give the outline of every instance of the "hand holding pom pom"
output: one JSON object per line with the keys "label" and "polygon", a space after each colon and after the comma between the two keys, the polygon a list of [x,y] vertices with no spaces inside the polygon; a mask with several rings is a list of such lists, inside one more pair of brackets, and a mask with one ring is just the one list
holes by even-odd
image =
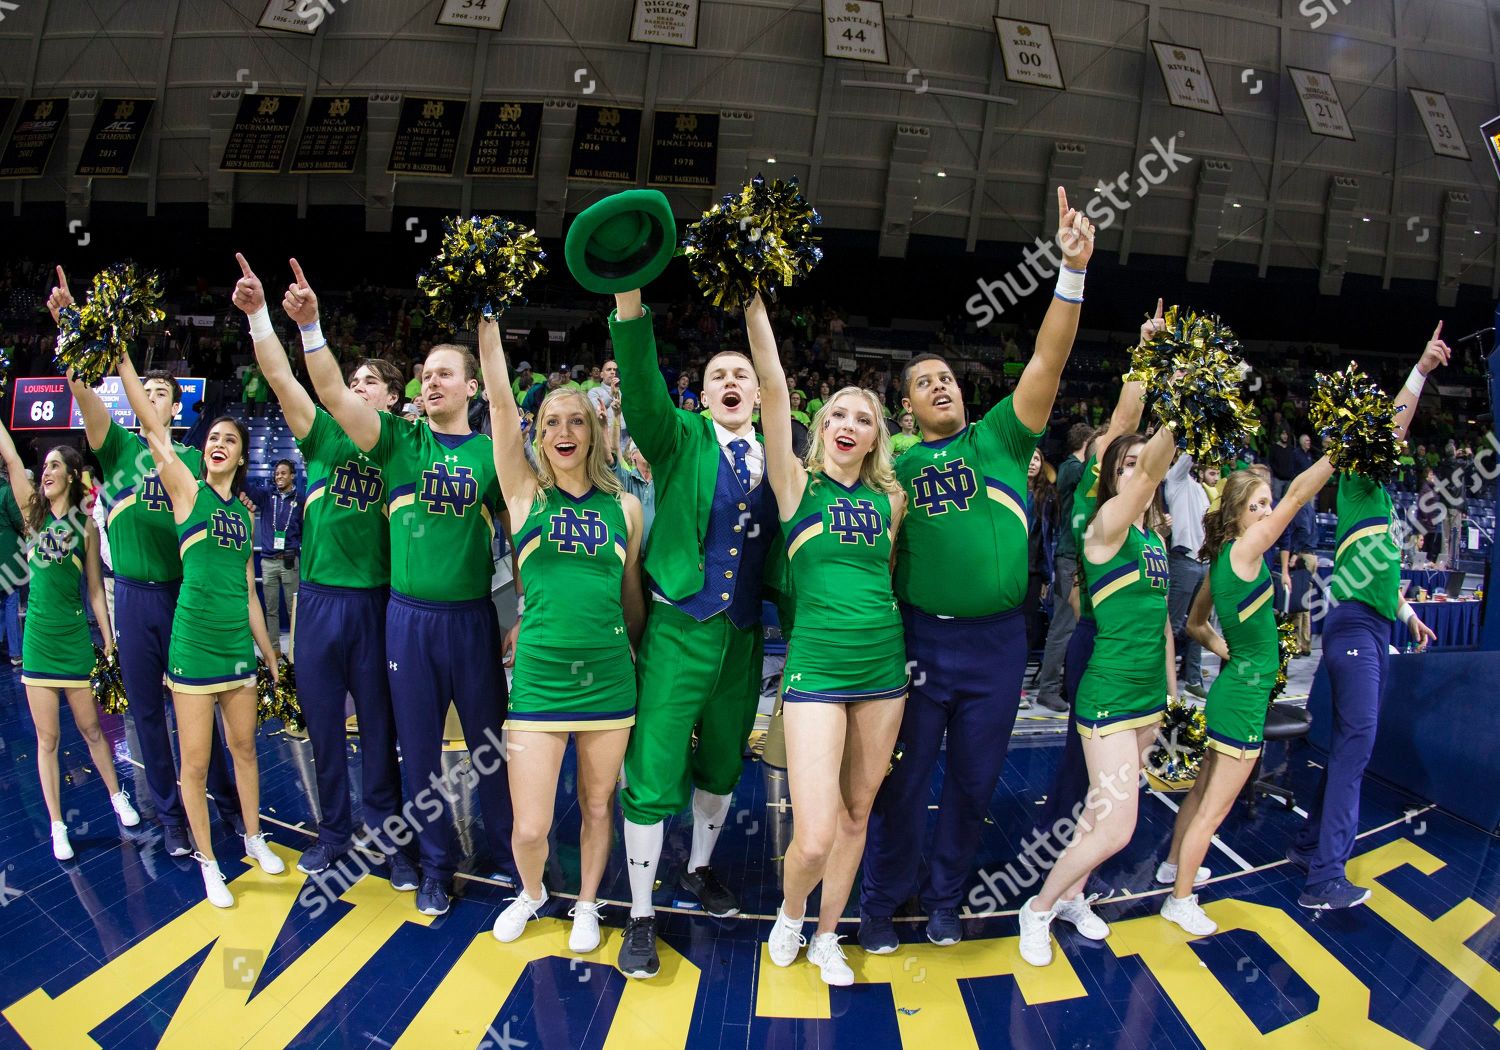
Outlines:
{"label": "hand holding pom pom", "polygon": [[684,250],[693,277],[713,305],[732,309],[745,307],[758,294],[774,299],[777,287],[790,287],[807,276],[823,257],[814,230],[822,219],[798,191],[795,179],[769,182],[758,175],[736,195],[729,194],[705,213],[702,219],[688,227]]}
{"label": "hand holding pom pom", "polygon": [[49,298],[49,310],[55,307],[59,330],[55,360],[59,373],[73,369],[75,378],[89,386],[96,386],[126,351],[128,341],[166,316],[159,306],[161,295],[159,279],[155,273],[140,274],[132,262],[110,266],[96,275],[83,307],[71,305],[71,295],[66,292],[66,280]]}
{"label": "hand holding pom pom", "polygon": [[1336,470],[1358,474],[1382,484],[1393,482],[1400,470],[1399,459],[1407,444],[1395,435],[1395,404],[1352,361],[1344,371],[1332,374],[1316,373],[1314,379],[1314,389],[1308,412],[1309,421],[1322,437],[1326,454]]}
{"label": "hand holding pom pom", "polygon": [[524,284],[545,272],[542,262],[545,257],[535,232],[507,219],[487,216],[465,219],[449,218],[444,220],[445,231],[439,253],[417,280],[418,290],[427,298],[433,322],[441,329],[455,331],[476,329],[481,318],[496,319],[512,306],[524,301]]}

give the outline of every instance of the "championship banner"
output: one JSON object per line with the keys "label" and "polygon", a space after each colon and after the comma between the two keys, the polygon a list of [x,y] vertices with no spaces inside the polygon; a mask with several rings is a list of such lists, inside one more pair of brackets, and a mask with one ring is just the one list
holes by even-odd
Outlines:
{"label": "championship banner", "polygon": [[1500,115],[1481,125],[1481,135],[1496,171],[1497,177],[1500,177]]}
{"label": "championship banner", "polygon": [[387,174],[403,174],[449,176],[454,173],[458,144],[467,105],[467,100],[405,96],[386,170]]}
{"label": "championship banner", "polygon": [[244,94],[221,158],[220,171],[279,173],[302,96],[289,94]]}
{"label": "championship banner", "polygon": [[499,32],[503,27],[509,0],[444,0],[435,24],[467,28],[475,28]]}
{"label": "championship banner", "polygon": [[696,48],[700,8],[700,0],[635,0],[630,41],[635,42],[692,48]]}
{"label": "championship banner", "polygon": [[530,178],[535,176],[543,104],[538,102],[522,102],[482,100],[479,104],[466,170],[468,177]]}
{"label": "championship banner", "polygon": [[884,25],[883,4],[877,0],[823,0],[824,44],[824,56],[879,63],[888,63]]}
{"label": "championship banner", "polygon": [[1157,41],[1151,41],[1164,82],[1170,105],[1223,115],[1201,51],[1194,48]]}
{"label": "championship banner", "polygon": [[324,4],[314,0],[269,0],[258,22],[258,26],[263,29],[307,35],[312,35],[327,15]]}
{"label": "championship banner", "polygon": [[27,100],[22,104],[20,113],[0,160],[0,178],[29,178],[42,176],[54,144],[67,116],[69,102],[68,98],[37,98]]}
{"label": "championship banner", "polygon": [[84,144],[75,174],[79,176],[102,177],[127,177],[154,104],[154,99],[104,98],[99,101],[93,125]]}
{"label": "championship banner", "polygon": [[1446,95],[1409,87],[1409,92],[1427,131],[1434,154],[1465,160],[1471,159],[1467,147],[1463,141],[1457,123],[1454,119]]}
{"label": "championship banner", "polygon": [[995,16],[994,22],[1004,64],[1006,79],[1012,82],[1065,90],[1066,86],[1049,26],[1043,23],[1031,22],[1020,22]]}
{"label": "championship banner", "polygon": [[664,111],[658,110],[655,114],[647,181],[647,185],[662,187],[712,187],[716,184],[717,140],[720,114]]}
{"label": "championship banner", "polygon": [[633,183],[637,181],[640,130],[642,110],[633,108],[578,105],[568,177],[575,179],[611,182]]}
{"label": "championship banner", "polygon": [[314,96],[289,171],[294,174],[352,174],[355,170],[361,140],[367,127],[368,97],[363,95],[344,96]]}
{"label": "championship banner", "polygon": [[1301,101],[1310,131],[1314,134],[1350,140],[1355,139],[1330,74],[1318,71],[1287,67]]}

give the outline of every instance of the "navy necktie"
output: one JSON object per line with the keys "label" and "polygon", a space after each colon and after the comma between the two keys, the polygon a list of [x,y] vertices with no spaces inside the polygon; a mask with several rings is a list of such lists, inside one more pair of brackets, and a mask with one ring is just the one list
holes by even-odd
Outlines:
{"label": "navy necktie", "polygon": [[737,476],[745,489],[749,491],[752,486],[752,479],[747,460],[747,456],[750,446],[748,440],[741,438],[736,438],[727,445],[733,455],[733,465]]}

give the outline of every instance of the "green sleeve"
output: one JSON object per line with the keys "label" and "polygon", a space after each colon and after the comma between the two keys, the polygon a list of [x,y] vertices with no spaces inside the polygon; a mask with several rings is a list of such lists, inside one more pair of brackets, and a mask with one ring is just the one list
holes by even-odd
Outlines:
{"label": "green sleeve", "polygon": [[127,444],[133,444],[130,433],[117,422],[111,420],[104,442],[96,451],[96,455],[105,474],[113,474],[119,469],[121,461],[127,450]]}
{"label": "green sleeve", "polygon": [[982,417],[977,427],[981,432],[996,438],[1007,455],[1015,461],[1025,463],[1029,461],[1044,431],[1032,431],[1020,422],[1014,410],[1013,394],[1004,398]]}
{"label": "green sleeve", "polygon": [[387,466],[397,450],[402,440],[410,438],[415,427],[421,425],[389,413],[380,413],[380,436],[375,445],[368,453],[369,459],[383,467]]}
{"label": "green sleeve", "polygon": [[326,410],[316,407],[314,415],[314,419],[307,433],[295,442],[304,459],[307,460],[317,456],[328,438],[328,428],[338,426]]}
{"label": "green sleeve", "polygon": [[630,435],[651,463],[666,462],[672,459],[694,425],[691,416],[679,410],[673,405],[658,365],[652,313],[649,307],[643,307],[643,317],[621,322],[610,312],[609,326],[620,374],[621,406]]}

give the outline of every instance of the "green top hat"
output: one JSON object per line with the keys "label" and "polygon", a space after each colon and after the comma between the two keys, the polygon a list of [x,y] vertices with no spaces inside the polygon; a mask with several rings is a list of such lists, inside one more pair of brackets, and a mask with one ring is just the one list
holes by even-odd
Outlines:
{"label": "green top hat", "polygon": [[667,198],[658,190],[634,189],[612,195],[592,205],[575,218],[566,236],[564,251],[567,266],[580,285],[592,293],[611,294],[643,287],[661,274],[676,253],[676,233],[675,224]]}

